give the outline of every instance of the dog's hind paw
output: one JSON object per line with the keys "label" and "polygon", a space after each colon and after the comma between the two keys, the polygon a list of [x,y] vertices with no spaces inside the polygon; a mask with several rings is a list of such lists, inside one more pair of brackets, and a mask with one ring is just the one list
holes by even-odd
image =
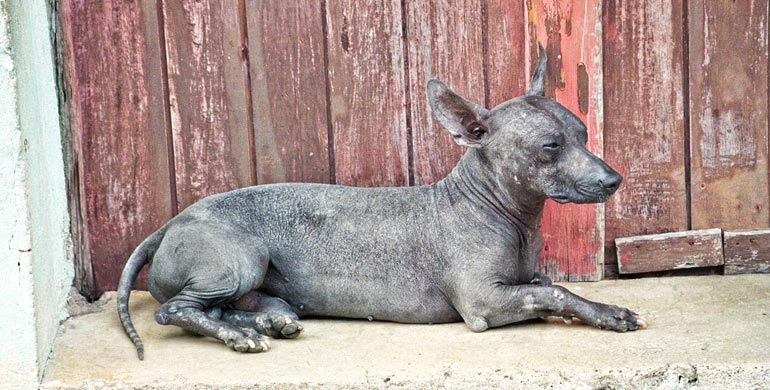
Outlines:
{"label": "dog's hind paw", "polygon": [[274,338],[284,338],[291,339],[299,337],[299,336],[304,329],[303,325],[298,321],[280,313],[265,313],[265,315],[256,318],[258,331],[260,328],[264,331],[260,333],[266,334]]}
{"label": "dog's hind paw", "polygon": [[282,338],[295,338],[299,336],[304,329],[301,323],[288,317],[279,316],[271,320],[273,329],[280,332]]}
{"label": "dog's hind paw", "polygon": [[243,334],[234,334],[224,340],[226,345],[237,352],[250,353],[265,352],[269,350],[269,345],[267,337],[263,336],[253,329],[245,328],[241,328]]}

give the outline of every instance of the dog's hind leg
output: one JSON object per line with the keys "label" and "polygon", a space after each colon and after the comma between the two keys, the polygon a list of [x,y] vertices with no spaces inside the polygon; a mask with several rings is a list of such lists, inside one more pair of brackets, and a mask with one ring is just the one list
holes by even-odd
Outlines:
{"label": "dog's hind leg", "polygon": [[260,285],[264,277],[269,259],[268,249],[256,238],[247,236],[235,228],[207,222],[193,221],[172,227],[168,230],[155,255],[148,276],[148,290],[163,304],[156,310],[155,318],[158,323],[164,325],[175,325],[192,332],[221,340],[232,349],[241,352],[259,352],[268,350],[267,339],[252,327],[241,327],[217,318],[212,315],[211,309],[237,300]]}
{"label": "dog's hind leg", "polygon": [[266,338],[250,327],[239,327],[227,322],[212,318],[203,311],[204,304],[186,299],[187,297],[182,298],[178,295],[160,306],[156,311],[155,318],[158,323],[164,325],[175,325],[192,332],[205,336],[216,338],[223,341],[226,345],[238,352],[260,352],[267,351],[269,347]]}
{"label": "dog's hind leg", "polygon": [[234,303],[228,304],[221,314],[221,320],[239,327],[251,327],[261,334],[276,338],[286,338],[290,339],[298,337],[303,330],[303,326],[298,320],[297,312],[283,299],[272,297],[256,291],[252,291]]}

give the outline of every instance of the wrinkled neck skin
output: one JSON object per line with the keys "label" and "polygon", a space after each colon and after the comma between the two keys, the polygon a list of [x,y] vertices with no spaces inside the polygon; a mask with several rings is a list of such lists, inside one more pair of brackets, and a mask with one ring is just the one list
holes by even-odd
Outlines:
{"label": "wrinkled neck skin", "polygon": [[[534,249],[531,244],[539,238],[538,231],[546,197],[541,195],[533,194],[520,182],[501,182],[494,176],[493,169],[487,166],[483,156],[477,149],[470,149],[464,155],[458,164],[448,176],[437,184],[445,187],[446,191],[441,192],[453,209],[463,215],[475,215],[479,222],[504,237],[514,241],[510,244],[517,245],[519,250]],[[539,254],[539,242],[537,242],[537,250]],[[464,221],[470,224],[474,221]]]}

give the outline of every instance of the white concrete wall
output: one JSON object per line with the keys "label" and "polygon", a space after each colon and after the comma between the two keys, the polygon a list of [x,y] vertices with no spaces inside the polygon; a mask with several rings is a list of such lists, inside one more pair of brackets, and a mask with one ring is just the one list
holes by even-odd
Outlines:
{"label": "white concrete wall", "polygon": [[60,321],[66,317],[66,301],[73,275],[63,161],[53,58],[50,36],[51,28],[45,0],[0,0],[0,303],[0,387],[30,389],[36,387],[54,340]]}
{"label": "white concrete wall", "polygon": [[25,185],[26,163],[22,149],[23,145],[18,114],[18,101],[16,71],[12,55],[7,0],[0,0],[0,260],[0,338],[0,355],[3,363],[0,367],[0,374],[8,388],[34,388],[38,376],[36,330],[33,306],[33,284],[30,228]]}
{"label": "white concrete wall", "polygon": [[61,133],[55,75],[54,54],[51,38],[51,25],[46,0],[9,0],[13,57],[15,61],[18,96],[19,117],[27,163],[27,195],[30,212],[34,285],[34,303],[37,327],[38,361],[42,363],[46,361],[60,323],[66,316],[66,303],[74,275],[70,244],[69,223]]}

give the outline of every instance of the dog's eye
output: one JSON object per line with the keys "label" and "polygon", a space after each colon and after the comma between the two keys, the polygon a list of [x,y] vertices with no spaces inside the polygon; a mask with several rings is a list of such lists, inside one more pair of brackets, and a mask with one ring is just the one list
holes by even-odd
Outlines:
{"label": "dog's eye", "polygon": [[543,147],[545,150],[552,151],[558,150],[561,146],[561,145],[555,142],[553,142],[543,145]]}

